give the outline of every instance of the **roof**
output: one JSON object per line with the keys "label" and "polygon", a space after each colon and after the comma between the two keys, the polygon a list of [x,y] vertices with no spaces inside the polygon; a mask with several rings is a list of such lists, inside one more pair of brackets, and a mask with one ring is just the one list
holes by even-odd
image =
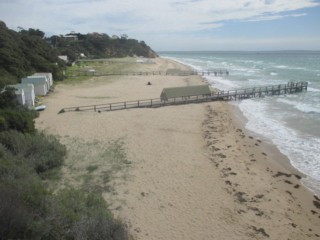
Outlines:
{"label": "roof", "polygon": [[38,85],[39,84],[46,84],[47,82],[48,81],[46,76],[28,76],[27,78],[23,78],[22,81],[22,83],[30,83]]}
{"label": "roof", "polygon": [[15,89],[15,94],[18,95],[24,95],[24,90],[22,89]]}
{"label": "roof", "polygon": [[8,85],[8,87],[12,87],[18,89],[23,89],[25,91],[30,91],[34,90],[34,85],[30,83],[25,83],[27,84],[22,84]]}
{"label": "roof", "polygon": [[52,73],[48,72],[36,72],[38,73],[34,73],[33,76],[47,76],[47,77],[52,79]]}
{"label": "roof", "polygon": [[211,93],[211,91],[208,85],[197,85],[193,86],[178,87],[170,88],[164,88],[161,94],[161,97],[171,98],[180,97],[190,96],[203,95],[210,95]]}

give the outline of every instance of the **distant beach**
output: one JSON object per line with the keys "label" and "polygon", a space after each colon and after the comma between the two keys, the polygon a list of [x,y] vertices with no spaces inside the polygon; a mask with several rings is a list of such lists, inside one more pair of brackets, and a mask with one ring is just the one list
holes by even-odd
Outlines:
{"label": "distant beach", "polygon": [[[204,84],[208,81],[197,75],[183,76],[147,75],[149,76],[110,76],[92,77],[87,81],[58,84],[53,93],[43,99],[43,103],[47,106],[36,121],[36,128],[58,136],[68,149],[68,156],[64,165],[61,178],[52,184],[52,188],[62,188],[69,185],[102,193],[114,215],[126,224],[134,239],[156,240],[217,239],[320,239],[320,199],[303,186],[300,181],[303,175],[291,166],[287,157],[265,139],[245,129],[245,119],[236,107],[225,102],[215,102],[155,108],[135,109],[110,112],[77,111],[58,114],[61,108],[141,99],[158,98],[163,88]],[[114,60],[113,64],[124,71],[128,69],[138,71],[165,71],[169,69],[189,70],[189,66],[164,58],[155,58],[153,64],[142,64],[131,58],[126,62]],[[102,69],[110,63],[106,62],[96,65]],[[88,63],[87,69],[96,68]]]}

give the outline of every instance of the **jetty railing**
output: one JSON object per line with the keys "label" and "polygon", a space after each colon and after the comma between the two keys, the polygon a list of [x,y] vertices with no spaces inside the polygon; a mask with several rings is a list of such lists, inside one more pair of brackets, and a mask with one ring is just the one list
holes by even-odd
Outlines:
{"label": "jetty railing", "polygon": [[139,100],[120,102],[108,103],[104,104],[81,106],[73,107],[69,107],[61,109],[59,113],[67,112],[72,111],[94,111],[96,112],[121,110],[135,108],[153,108],[165,106],[185,104],[197,103],[213,101],[228,101],[269,96],[278,95],[282,95],[307,91],[308,82],[296,82],[298,83],[288,82],[290,83],[269,86],[248,88],[235,90],[225,91],[212,92],[211,95],[201,95],[187,96],[171,98],[165,100],[160,98]]}
{"label": "jetty railing", "polygon": [[153,76],[157,75],[170,76],[184,76],[199,75],[203,76],[208,75],[221,76],[225,75],[225,76],[229,75],[229,71],[225,69],[213,69],[215,70],[195,71],[182,71],[176,72],[148,71],[140,71],[132,72],[126,71],[114,72],[110,72],[90,71],[91,70],[85,71],[76,71],[72,72],[71,77],[84,76],[98,76],[96,77],[103,76]]}

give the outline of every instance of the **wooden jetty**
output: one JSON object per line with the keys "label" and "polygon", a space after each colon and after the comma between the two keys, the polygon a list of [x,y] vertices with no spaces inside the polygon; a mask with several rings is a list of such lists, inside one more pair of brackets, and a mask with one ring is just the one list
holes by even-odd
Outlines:
{"label": "wooden jetty", "polygon": [[235,90],[227,91],[222,91],[214,92],[210,95],[202,96],[204,95],[189,96],[170,98],[165,101],[159,98],[121,102],[108,103],[104,104],[83,106],[71,107],[61,109],[59,113],[62,113],[72,111],[94,111],[96,112],[121,110],[135,108],[153,108],[166,106],[186,104],[207,102],[214,101],[229,101],[268,96],[289,94],[302,92],[307,90],[308,82],[298,82],[296,83],[291,82],[284,84],[276,85]]}
{"label": "wooden jetty", "polygon": [[148,71],[128,72],[109,72],[89,71],[91,70],[85,71],[81,71],[73,72],[72,77],[83,76],[98,76],[96,77],[103,76],[152,76],[156,75],[171,76],[184,76],[199,75],[206,76],[204,75],[219,76],[227,76],[229,75],[229,71],[225,69],[213,69],[215,70],[194,71],[184,71],[172,72],[168,71],[164,72],[160,71],[152,71],[146,72]]}

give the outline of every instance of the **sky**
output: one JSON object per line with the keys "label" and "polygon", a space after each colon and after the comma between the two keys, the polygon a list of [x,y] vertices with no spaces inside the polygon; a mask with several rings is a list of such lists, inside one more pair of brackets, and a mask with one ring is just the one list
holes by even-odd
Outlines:
{"label": "sky", "polygon": [[73,31],[84,34],[94,32],[105,33],[110,36],[126,34],[131,38],[146,42],[151,48],[157,51],[200,51],[211,50],[222,51],[231,50],[252,51],[275,50],[320,50],[320,0],[173,0],[0,0],[0,20],[4,21],[9,28],[18,31],[19,27],[26,29],[30,28],[39,29],[47,34],[46,36],[66,34]]}

